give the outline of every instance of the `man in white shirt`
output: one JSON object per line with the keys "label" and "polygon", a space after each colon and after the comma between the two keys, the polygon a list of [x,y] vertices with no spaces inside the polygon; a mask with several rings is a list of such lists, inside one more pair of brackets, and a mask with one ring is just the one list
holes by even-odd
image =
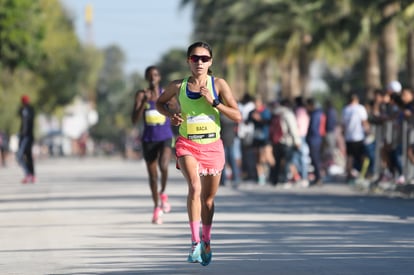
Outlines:
{"label": "man in white shirt", "polygon": [[362,163],[364,152],[364,143],[365,133],[367,133],[369,129],[368,116],[367,112],[364,106],[359,103],[359,97],[355,94],[351,94],[349,104],[345,106],[342,112],[343,127],[343,131],[346,144],[346,149],[347,159],[346,163],[347,181],[355,179],[356,175],[352,173],[353,168],[356,168],[356,170],[360,171]]}

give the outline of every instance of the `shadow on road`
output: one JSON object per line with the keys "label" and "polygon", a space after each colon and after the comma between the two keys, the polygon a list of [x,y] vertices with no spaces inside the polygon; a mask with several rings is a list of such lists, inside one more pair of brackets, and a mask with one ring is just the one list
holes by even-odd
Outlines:
{"label": "shadow on road", "polygon": [[[213,232],[213,242],[214,256],[212,264],[206,268],[196,264],[186,264],[185,259],[188,247],[182,240],[188,238],[188,230],[176,230],[184,225],[182,221],[171,221],[163,225],[164,233],[155,233],[158,241],[143,247],[140,241],[144,236],[128,231],[123,231],[116,235],[102,235],[98,238],[115,238],[117,245],[105,247],[84,247],[88,252],[88,266],[92,269],[108,270],[100,274],[243,274],[412,274],[414,253],[414,223],[412,201],[399,198],[373,197],[360,195],[306,194],[267,192],[251,192],[243,190],[217,197],[215,222]],[[117,227],[126,226],[136,228],[144,225],[139,221],[113,225]],[[174,208],[185,216],[185,206]],[[184,195],[170,197],[173,200],[185,200]],[[88,268],[82,265],[83,274],[97,274],[87,272]],[[130,211],[118,207],[117,211]]]}

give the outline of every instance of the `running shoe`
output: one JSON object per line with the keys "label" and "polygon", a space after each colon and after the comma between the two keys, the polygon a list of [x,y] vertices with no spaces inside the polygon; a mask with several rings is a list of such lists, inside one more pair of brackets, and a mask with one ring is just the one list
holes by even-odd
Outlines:
{"label": "running shoe", "polygon": [[36,179],[35,176],[28,174],[30,175],[28,175],[24,178],[22,179],[21,183],[25,184],[28,183],[35,183]]}
{"label": "running shoe", "polygon": [[154,208],[154,209],[152,221],[153,224],[162,224],[161,216],[163,212],[161,208],[159,207],[158,207]]}
{"label": "running shoe", "polygon": [[192,242],[192,245],[190,250],[189,255],[187,259],[187,262],[192,263],[202,263],[203,261],[200,254],[201,252],[201,242]]}
{"label": "running shoe", "polygon": [[201,250],[201,256],[202,260],[201,265],[206,266],[210,263],[212,258],[212,254],[210,245],[210,241],[208,242],[206,242],[202,241]]}
{"label": "running shoe", "polygon": [[22,184],[25,184],[30,182],[30,178],[31,177],[28,176],[24,177],[21,181]]}
{"label": "running shoe", "polygon": [[161,203],[161,207],[164,213],[169,213],[171,211],[171,207],[169,203],[168,202],[168,195],[163,193],[160,194]]}
{"label": "running shoe", "polygon": [[265,185],[266,183],[266,176],[264,175],[260,175],[258,178],[258,185]]}
{"label": "running shoe", "polygon": [[310,187],[309,186],[310,184],[308,180],[300,180],[299,183],[300,186],[304,188]]}
{"label": "running shoe", "polygon": [[397,178],[395,183],[398,185],[402,185],[405,184],[405,177],[402,175]]}

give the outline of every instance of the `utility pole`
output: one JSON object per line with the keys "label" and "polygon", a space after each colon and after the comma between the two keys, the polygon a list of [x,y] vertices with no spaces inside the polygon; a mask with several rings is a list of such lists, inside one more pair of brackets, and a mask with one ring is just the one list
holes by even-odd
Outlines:
{"label": "utility pole", "polygon": [[92,29],[93,21],[93,8],[91,4],[87,4],[85,10],[85,18],[86,36],[86,43],[89,45],[93,45],[93,27]]}
{"label": "utility pole", "polygon": [[[93,50],[94,46],[93,31],[93,8],[91,4],[90,3],[86,5],[85,10],[84,18],[85,22],[86,34],[86,48],[91,48],[87,50]],[[95,89],[92,87],[90,87],[90,83],[88,83],[87,91],[88,95],[88,100],[91,108],[95,113],[96,105],[96,98]]]}

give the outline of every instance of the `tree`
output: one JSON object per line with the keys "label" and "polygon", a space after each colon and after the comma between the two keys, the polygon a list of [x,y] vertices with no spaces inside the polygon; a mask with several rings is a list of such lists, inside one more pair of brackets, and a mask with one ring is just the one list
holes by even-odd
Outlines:
{"label": "tree", "polygon": [[172,49],[162,56],[160,60],[156,65],[159,67],[161,75],[162,75],[161,84],[163,86],[174,80],[183,78],[188,76],[188,66],[185,60],[187,59],[185,50],[176,49]]}
{"label": "tree", "polygon": [[[380,0],[370,1],[348,0],[335,1],[319,0],[315,1],[301,0],[253,0],[249,1],[183,0],[182,5],[192,4],[194,11],[194,28],[193,35],[195,39],[207,40],[214,48],[219,60],[223,60],[221,70],[226,73],[232,86],[241,88],[236,90],[248,90],[264,94],[269,93],[271,85],[259,85],[263,83],[277,81],[276,77],[280,77],[281,86],[285,96],[294,96],[299,93],[306,93],[309,65],[313,60],[322,59],[332,69],[342,74],[343,78],[352,80],[352,86],[372,90],[383,86],[393,79],[397,79],[401,68],[400,62],[402,49],[400,38],[406,38],[408,60],[414,60],[413,54],[414,34],[410,34],[412,27],[412,15],[408,15],[412,5],[411,0]],[[414,76],[414,65],[409,65],[409,74]],[[400,23],[404,22],[403,28]]]}
{"label": "tree", "polygon": [[99,117],[99,122],[91,130],[91,136],[99,142],[106,141],[116,145],[119,149],[123,144],[122,134],[129,125],[130,109],[132,108],[131,101],[131,92],[126,89],[126,85],[125,76],[123,71],[123,67],[125,60],[124,54],[120,48],[114,44],[104,49],[103,53],[104,57],[104,63],[97,82],[96,93],[96,104]]}
{"label": "tree", "polygon": [[408,1],[401,1],[401,24],[399,28],[400,33],[402,33],[401,37],[404,38],[405,43],[403,42],[406,46],[406,68],[407,74],[406,81],[408,86],[414,87],[414,2],[406,0]]}
{"label": "tree", "polygon": [[41,8],[39,1],[25,0],[0,0],[0,68],[13,71],[18,67],[26,67],[33,68],[37,66],[44,52],[41,46],[44,36],[44,23],[41,19],[44,13]]}
{"label": "tree", "polygon": [[38,104],[44,111],[50,112],[57,106],[68,104],[78,92],[78,88],[85,68],[83,50],[81,45],[75,33],[72,22],[59,2],[54,0],[40,0],[41,9],[46,14],[43,18],[44,22],[44,38],[42,41],[41,46],[44,52],[41,62],[36,69],[36,73],[44,79],[45,79],[43,87],[39,90],[39,97],[43,99]]}
{"label": "tree", "polygon": [[11,133],[17,131],[16,127],[17,123],[16,114],[19,104],[20,94],[29,94],[35,107],[49,113],[53,112],[57,107],[70,101],[78,92],[77,88],[84,72],[81,68],[85,67],[84,59],[79,55],[83,52],[76,36],[70,19],[57,0],[41,0],[37,1],[25,0],[0,0],[0,102],[3,107],[0,111],[0,127]]}

